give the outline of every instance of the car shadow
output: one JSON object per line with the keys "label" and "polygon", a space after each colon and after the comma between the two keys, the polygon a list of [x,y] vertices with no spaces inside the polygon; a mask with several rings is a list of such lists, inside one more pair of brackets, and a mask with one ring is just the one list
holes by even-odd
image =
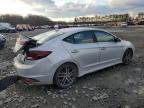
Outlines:
{"label": "car shadow", "polygon": [[[17,82],[15,85],[16,90],[20,93],[22,92],[25,93],[31,93],[29,92],[38,94],[41,93],[46,93],[47,95],[47,91],[54,92],[52,93],[57,92],[57,93],[61,90],[68,92],[74,92],[72,91],[78,88],[82,88],[83,85],[87,85],[89,83],[93,83],[93,81],[97,80],[97,82],[101,81],[98,79],[102,79],[101,80],[107,77],[108,79],[109,77],[110,76],[116,73],[117,72],[119,72],[120,68],[122,71],[124,67],[125,68],[128,67],[122,64],[118,64],[118,65],[113,66],[97,71],[87,74],[77,79],[77,80],[73,85],[68,88],[64,89],[61,89],[54,85],[28,85],[21,83]],[[130,64],[130,65],[134,63],[134,62]]]}
{"label": "car shadow", "polygon": [[[82,83],[86,81],[87,80],[91,80],[89,78],[93,79],[92,78],[102,77],[107,75],[111,73],[111,74],[115,72],[116,71],[112,71],[113,69],[117,69],[116,70],[122,67],[124,67],[124,65],[122,64],[117,64],[119,65],[112,66],[101,70],[92,72],[85,75],[77,79],[78,80],[74,83],[73,88],[76,84],[77,86],[77,83]],[[24,83],[25,87],[26,86],[29,88],[37,88],[46,87],[48,89],[55,89],[53,90],[58,89],[59,89],[57,86],[53,85],[25,85]],[[20,85],[24,85],[21,82],[16,84]]]}

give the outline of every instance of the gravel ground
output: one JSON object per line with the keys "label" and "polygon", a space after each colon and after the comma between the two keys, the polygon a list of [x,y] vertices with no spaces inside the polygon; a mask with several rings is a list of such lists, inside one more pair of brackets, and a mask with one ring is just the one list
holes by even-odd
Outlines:
{"label": "gravel ground", "polygon": [[[136,49],[135,56],[133,61],[130,65],[124,66],[120,64],[103,70],[86,75],[78,79],[76,83],[71,87],[67,89],[61,90],[51,85],[47,86],[31,86],[25,85],[21,83],[17,83],[11,86],[7,89],[0,93],[0,108],[144,108],[144,34],[144,28],[139,28],[111,29],[109,28],[107,29],[123,39],[131,41],[135,45]],[[12,47],[14,46],[16,38],[18,37],[18,33],[16,34],[5,34],[7,37],[7,43],[4,49],[0,50],[0,79],[11,74],[15,74],[15,70],[12,64],[14,56],[15,56],[12,52]],[[47,30],[36,30],[29,32],[21,32],[21,34],[26,35],[32,36]]]}

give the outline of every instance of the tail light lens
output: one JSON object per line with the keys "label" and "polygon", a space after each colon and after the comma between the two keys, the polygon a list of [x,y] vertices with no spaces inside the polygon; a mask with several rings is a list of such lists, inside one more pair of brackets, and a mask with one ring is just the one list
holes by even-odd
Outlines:
{"label": "tail light lens", "polygon": [[26,56],[27,54],[27,60],[36,60],[41,59],[45,57],[46,57],[52,53],[51,51],[31,51],[27,52]]}

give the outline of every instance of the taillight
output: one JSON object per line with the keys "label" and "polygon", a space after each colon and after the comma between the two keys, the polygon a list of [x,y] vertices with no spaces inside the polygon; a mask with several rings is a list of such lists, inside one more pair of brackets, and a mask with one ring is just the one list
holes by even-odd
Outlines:
{"label": "taillight", "polygon": [[36,60],[41,59],[48,56],[48,55],[52,53],[51,51],[31,51],[27,52],[26,56],[27,54],[27,60]]}

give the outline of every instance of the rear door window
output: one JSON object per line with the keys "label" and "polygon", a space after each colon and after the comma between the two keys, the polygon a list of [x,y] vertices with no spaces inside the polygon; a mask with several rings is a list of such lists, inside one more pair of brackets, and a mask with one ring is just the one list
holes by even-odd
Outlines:
{"label": "rear door window", "polygon": [[94,35],[93,31],[85,31],[77,33],[76,33],[64,39],[63,41],[74,44],[80,44],[93,43],[94,41]]}
{"label": "rear door window", "polygon": [[80,44],[93,43],[94,41],[93,32],[91,31],[83,31],[85,32],[81,32],[73,35],[74,40],[75,44]]}

